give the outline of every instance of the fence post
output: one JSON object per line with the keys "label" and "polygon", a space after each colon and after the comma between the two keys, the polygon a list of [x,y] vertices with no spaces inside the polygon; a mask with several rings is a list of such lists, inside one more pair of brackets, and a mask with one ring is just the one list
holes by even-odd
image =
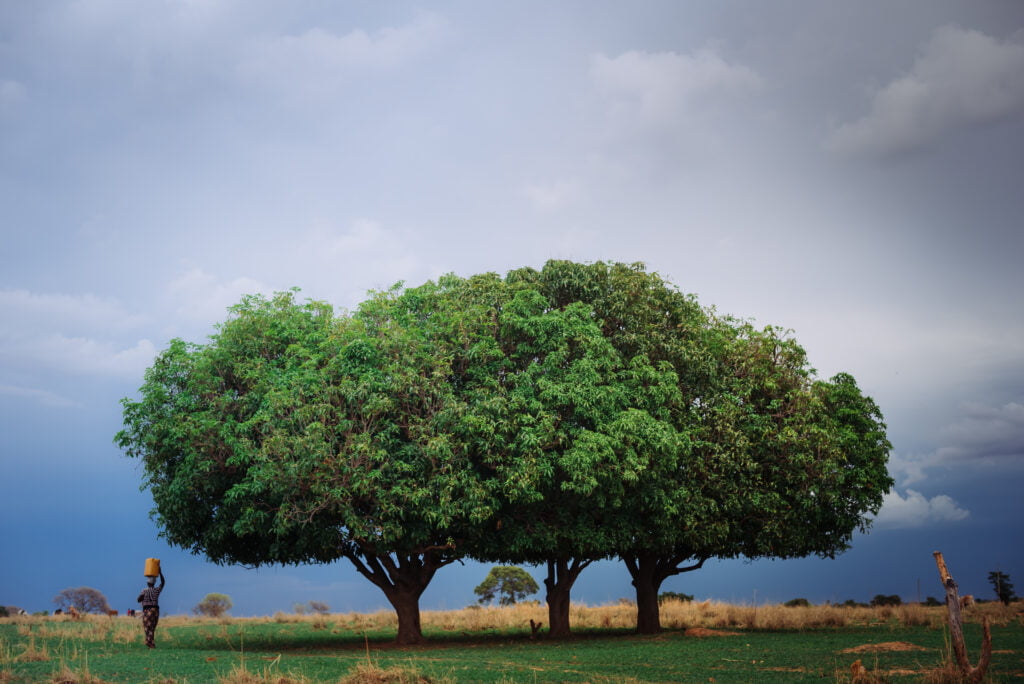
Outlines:
{"label": "fence post", "polygon": [[952,645],[957,664],[963,676],[970,682],[980,682],[984,676],[991,660],[991,634],[987,617],[983,617],[983,634],[982,653],[977,667],[972,667],[967,655],[962,626],[960,598],[958,594],[958,587],[948,570],[941,552],[937,551],[933,553],[946,594],[946,600]]}

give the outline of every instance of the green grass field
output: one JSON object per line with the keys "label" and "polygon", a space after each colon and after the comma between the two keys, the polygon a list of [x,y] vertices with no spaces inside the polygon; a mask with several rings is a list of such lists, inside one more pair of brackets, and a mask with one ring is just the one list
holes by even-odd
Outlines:
{"label": "green grass field", "polygon": [[[399,648],[390,643],[395,631],[387,616],[340,615],[210,620],[180,617],[165,618],[158,629],[156,650],[145,649],[138,619],[91,616],[84,621],[41,617],[0,619],[0,682],[223,682],[227,684],[258,682],[732,682],[854,681],[851,666],[859,660],[869,675],[856,681],[956,681],[941,676],[950,656],[942,609],[919,609],[908,619],[909,612],[847,609],[845,617],[822,622],[822,610],[774,607],[734,611],[724,625],[704,603],[706,610],[689,614],[689,628],[670,616],[664,634],[639,637],[610,617],[616,608],[575,609],[579,627],[568,641],[532,640],[528,625],[516,626],[523,615],[514,608],[427,614],[423,622],[429,645]],[[1012,681],[1024,678],[1024,622],[1018,612],[991,606],[994,652],[989,681]],[[964,626],[971,659],[976,662],[981,641],[981,627],[974,618]]]}

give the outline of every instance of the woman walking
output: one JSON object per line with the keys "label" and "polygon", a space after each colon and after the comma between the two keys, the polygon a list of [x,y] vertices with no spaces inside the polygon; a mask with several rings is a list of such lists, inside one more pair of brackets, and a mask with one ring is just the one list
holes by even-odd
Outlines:
{"label": "woman walking", "polygon": [[142,619],[145,636],[146,647],[155,648],[154,638],[155,631],[159,618],[159,596],[166,582],[161,568],[159,572],[160,585],[155,587],[156,578],[148,578],[147,587],[140,592],[137,600],[142,606]]}

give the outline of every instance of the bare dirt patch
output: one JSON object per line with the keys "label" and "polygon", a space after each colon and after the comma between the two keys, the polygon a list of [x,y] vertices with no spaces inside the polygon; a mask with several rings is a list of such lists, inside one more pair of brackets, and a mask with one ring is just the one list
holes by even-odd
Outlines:
{"label": "bare dirt patch", "polygon": [[885,652],[922,651],[929,650],[924,647],[906,642],[895,641],[893,642],[884,642],[872,644],[866,644],[852,648],[844,649],[841,653],[862,653]]}
{"label": "bare dirt patch", "polygon": [[722,630],[714,630],[703,628],[689,628],[684,631],[684,636],[689,637],[703,638],[712,637],[738,636],[742,633]]}

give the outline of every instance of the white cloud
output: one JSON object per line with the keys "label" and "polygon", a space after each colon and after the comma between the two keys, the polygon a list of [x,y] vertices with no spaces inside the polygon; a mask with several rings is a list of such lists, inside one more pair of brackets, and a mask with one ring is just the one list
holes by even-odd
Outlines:
{"label": "white cloud", "polygon": [[372,219],[360,218],[341,226],[326,220],[318,221],[294,240],[290,253],[290,269],[297,274],[314,272],[326,275],[320,282],[310,282],[308,277],[301,281],[306,285],[317,288],[317,298],[334,297],[334,303],[352,309],[365,299],[367,288],[384,289],[401,280],[413,286],[439,274],[427,267],[410,232],[389,228]]}
{"label": "white cloud", "polygon": [[12,330],[67,329],[105,331],[130,329],[143,323],[143,317],[128,312],[115,300],[89,294],[38,293],[23,289],[0,289],[0,316]]}
{"label": "white cloud", "polygon": [[938,495],[929,499],[919,492],[908,488],[904,498],[894,489],[884,496],[883,504],[875,520],[875,527],[892,529],[901,528],[918,528],[929,524],[961,521],[970,515],[969,511],[961,508],[952,498],[946,495]]}
{"label": "white cloud", "polygon": [[[0,334],[0,354],[6,373],[11,375],[47,371],[77,375],[126,375],[139,373],[153,358],[155,350],[149,339],[138,339],[126,347],[119,338],[144,324],[146,318],[127,312],[118,301],[89,294],[38,293],[23,289],[0,290],[0,317],[6,323]],[[21,396],[32,397],[43,403],[60,404],[61,400],[43,390],[27,390]],[[14,392],[8,384],[7,394]]]}
{"label": "white cloud", "polygon": [[130,348],[120,348],[112,343],[85,337],[70,337],[59,334],[53,334],[34,340],[33,348],[24,350],[24,357],[33,359],[37,364],[65,373],[127,376],[138,376],[152,361],[156,354],[155,345],[148,339],[139,340]]}
{"label": "white cloud", "polygon": [[528,184],[523,187],[522,193],[529,201],[533,207],[541,211],[548,211],[563,207],[579,200],[582,194],[582,185],[576,180],[559,180],[545,184]]}
{"label": "white cloud", "polygon": [[439,44],[447,33],[447,23],[439,16],[423,13],[407,25],[383,28],[372,33],[359,28],[344,34],[336,34],[317,26],[297,35],[274,36],[255,41],[238,67],[239,74],[248,81],[290,89],[305,89],[311,92],[327,90],[337,86],[354,73],[392,69],[411,62]]}
{"label": "white cloud", "polygon": [[25,335],[11,334],[0,338],[0,355],[11,368],[16,368],[19,373],[45,371],[67,375],[138,376],[156,355],[156,349],[149,339],[140,339],[131,346],[126,348],[113,342],[92,337],[71,336],[60,333]]}
{"label": "white cloud", "polygon": [[11,397],[17,400],[27,401],[45,406],[58,407],[66,407],[75,405],[75,402],[55,393],[44,390],[35,389],[3,384],[0,384],[0,396]]}
{"label": "white cloud", "polygon": [[936,30],[907,74],[896,79],[874,93],[869,113],[859,120],[841,125],[827,142],[832,149],[845,153],[883,153],[903,151],[921,147],[954,129],[988,124],[1024,114],[1024,43],[1011,41],[1001,41],[977,31],[947,26]]}
{"label": "white cloud", "polygon": [[248,294],[272,294],[272,289],[257,280],[245,277],[241,277],[225,282],[197,267],[192,267],[170,283],[166,292],[179,319],[195,323],[210,324],[224,320],[228,308],[240,301],[242,296]]}
{"label": "white cloud", "polygon": [[640,122],[651,125],[671,123],[693,106],[697,98],[705,99],[714,93],[731,93],[751,91],[761,86],[763,80],[747,66],[730,64],[711,50],[703,49],[691,55],[668,52],[629,51],[613,58],[602,54],[592,56],[590,70],[591,79],[599,91],[609,99],[620,112],[627,112],[637,117]]}

